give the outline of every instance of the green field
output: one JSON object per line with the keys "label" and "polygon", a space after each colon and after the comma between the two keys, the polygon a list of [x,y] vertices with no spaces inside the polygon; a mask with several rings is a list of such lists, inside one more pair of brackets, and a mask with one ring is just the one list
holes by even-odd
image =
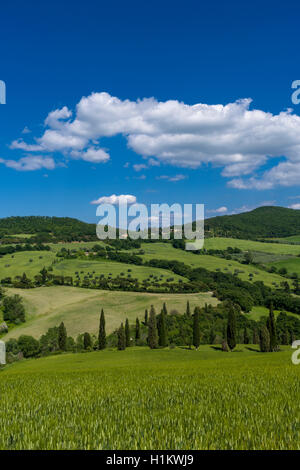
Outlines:
{"label": "green field", "polygon": [[175,309],[183,313],[188,299],[192,308],[209,303],[215,306],[219,301],[208,293],[186,294],[156,294],[114,291],[106,291],[60,286],[52,287],[43,287],[32,289],[7,289],[8,295],[17,294],[22,296],[26,310],[27,322],[13,329],[2,339],[6,340],[12,337],[17,338],[22,334],[27,334],[38,338],[46,332],[48,328],[59,325],[62,320],[65,324],[69,335],[75,337],[80,333],[87,332],[97,334],[101,308],[105,309],[106,327],[108,334],[116,328],[128,317],[130,323],[134,323],[137,316],[143,320],[145,309],[154,304],[158,314],[164,301],[169,309]]}
{"label": "green field", "polygon": [[291,258],[285,260],[273,262],[274,263],[270,263],[271,266],[275,266],[278,270],[282,268],[286,268],[288,273],[290,274],[293,273],[297,273],[300,277],[300,258]]}
{"label": "green field", "polygon": [[69,354],[19,362],[6,367],[0,374],[0,449],[170,449],[174,450],[185,449],[300,449],[300,367],[291,364],[291,349],[286,347],[279,353],[256,353],[257,346],[238,346],[237,351],[232,353],[224,353],[215,347],[201,346],[198,351],[181,349],[151,350],[144,348],[131,348],[124,351],[108,351],[83,354]]}
{"label": "green field", "polygon": [[[254,306],[250,312],[244,315],[248,318],[252,320],[259,321],[262,316],[267,317],[269,314],[269,309],[263,306]],[[285,311],[286,315],[292,316],[298,319],[299,320],[300,319],[299,315],[298,315],[294,313]],[[279,314],[281,310],[274,310],[275,319]]]}
{"label": "green field", "polygon": [[269,253],[280,254],[290,254],[295,255],[300,254],[300,247],[287,244],[277,243],[267,243],[248,240],[237,239],[229,238],[220,238],[217,237],[213,238],[206,238],[203,246],[207,249],[217,249],[224,250],[228,247],[235,247],[240,249],[244,251],[257,251]]}
{"label": "green field", "polygon": [[270,286],[274,283],[279,284],[284,280],[280,275],[266,272],[255,266],[241,264],[236,261],[223,259],[216,256],[194,254],[194,253],[174,248],[170,243],[143,243],[142,248],[146,253],[141,257],[145,260],[149,260],[153,258],[167,260],[175,260],[183,262],[193,268],[202,267],[213,272],[219,269],[223,272],[233,274],[235,269],[243,271],[237,275],[243,280],[249,280],[249,274],[253,273],[253,281],[263,281],[265,284]]}
{"label": "green field", "polygon": [[124,278],[128,277],[136,278],[140,281],[147,279],[152,275],[157,277],[164,281],[172,276],[174,282],[178,282],[179,279],[187,281],[184,277],[176,275],[169,271],[162,269],[123,263],[103,259],[97,260],[84,260],[76,259],[74,260],[64,260],[53,266],[53,274],[56,274],[66,276],[71,276],[75,279],[75,272],[78,272],[81,280],[89,274],[93,274],[93,278],[102,274],[106,277],[110,275],[113,277],[119,276],[122,272]]}
{"label": "green field", "polygon": [[44,266],[49,266],[56,257],[54,252],[42,251],[27,251],[25,252],[19,252],[12,254],[5,255],[3,258],[0,258],[0,278],[10,277],[14,277],[18,275],[22,275],[25,271],[29,278],[33,278]]}

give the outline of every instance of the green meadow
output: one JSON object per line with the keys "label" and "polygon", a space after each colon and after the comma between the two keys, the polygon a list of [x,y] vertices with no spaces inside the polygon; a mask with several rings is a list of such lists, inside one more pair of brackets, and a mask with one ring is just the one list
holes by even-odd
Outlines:
{"label": "green meadow", "polygon": [[17,338],[22,334],[31,335],[38,338],[51,327],[59,325],[62,320],[65,324],[69,335],[75,336],[86,331],[97,335],[101,308],[105,308],[106,328],[109,334],[128,318],[131,324],[135,322],[136,316],[143,320],[145,310],[153,305],[159,313],[164,301],[170,310],[174,309],[181,313],[185,312],[187,300],[189,300],[192,309],[196,306],[202,307],[205,303],[216,305],[219,301],[208,293],[186,294],[158,294],[86,289],[64,286],[54,286],[50,287],[41,287],[33,289],[7,289],[7,295],[18,294],[22,296],[26,310],[27,322],[13,328],[1,339]]}
{"label": "green meadow", "polygon": [[82,281],[84,277],[93,274],[93,278],[102,274],[106,277],[110,276],[115,277],[122,275],[125,279],[127,277],[136,278],[140,281],[148,279],[151,274],[154,277],[161,278],[161,281],[165,281],[172,276],[174,282],[178,282],[179,279],[186,281],[184,277],[174,274],[167,270],[162,269],[123,263],[103,259],[97,260],[84,260],[77,259],[73,260],[63,260],[53,266],[53,274],[56,274],[66,276],[71,276],[75,279],[75,274],[77,271]]}
{"label": "green meadow", "polygon": [[277,261],[270,264],[271,266],[275,266],[277,269],[278,270],[282,268],[286,268],[286,269],[289,274],[293,273],[297,273],[300,277],[300,258],[290,258],[281,261]]}
{"label": "green meadow", "polygon": [[180,349],[150,350],[146,348],[130,348],[125,351],[110,350],[85,354],[66,354],[15,363],[0,371],[0,449],[149,449],[153,450],[164,449],[227,449],[263,450],[268,449],[300,449],[300,367],[291,364],[291,350],[287,346],[279,353],[259,353],[256,346],[238,346],[235,352],[226,353],[207,345],[196,350]]}
{"label": "green meadow", "polygon": [[240,249],[244,251],[258,251],[267,253],[282,254],[290,254],[295,255],[300,254],[300,248],[299,246],[280,243],[267,243],[248,240],[228,238],[216,237],[214,238],[206,238],[205,240],[204,247],[207,249],[217,249],[224,250],[228,247],[235,247]]}
{"label": "green meadow", "polygon": [[233,274],[235,270],[239,271],[238,276],[243,280],[249,280],[249,274],[253,274],[253,281],[262,281],[267,285],[271,286],[275,283],[279,285],[283,278],[277,274],[267,272],[258,268],[257,266],[245,265],[233,260],[228,260],[214,256],[197,254],[187,251],[176,249],[169,243],[143,243],[142,248],[145,253],[142,257],[145,260],[150,260],[154,258],[166,260],[175,260],[180,261],[194,268],[201,267],[211,271],[215,271],[218,269],[223,272]]}
{"label": "green meadow", "polygon": [[0,258],[0,278],[10,277],[14,277],[18,275],[22,275],[25,271],[29,278],[33,278],[44,266],[49,266],[56,257],[55,253],[51,251],[26,251],[22,252],[18,252],[13,254],[8,254]]}

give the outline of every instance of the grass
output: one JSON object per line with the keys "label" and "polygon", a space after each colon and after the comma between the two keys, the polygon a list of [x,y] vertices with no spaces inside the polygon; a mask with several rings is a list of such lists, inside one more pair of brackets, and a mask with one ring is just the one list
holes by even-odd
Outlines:
{"label": "grass", "polygon": [[[241,264],[234,260],[226,260],[215,256],[203,255],[197,255],[187,251],[176,249],[169,243],[142,243],[142,249],[146,252],[141,258],[148,260],[155,258],[181,261],[195,268],[202,267],[214,271],[218,269],[224,272],[244,271],[237,275],[244,280],[249,280],[249,274],[253,273],[253,281],[263,281],[268,285],[280,284],[282,277],[277,274],[265,272],[254,266]],[[106,278],[111,273],[113,278],[123,272],[127,277],[129,268],[131,277],[141,280],[148,278],[152,274],[159,277],[163,274],[162,281],[172,276],[176,282],[180,277],[169,271],[141,266],[130,265],[107,260],[92,261],[94,260],[64,260],[54,265],[54,274],[66,275],[74,277],[77,270],[80,274],[81,281],[85,275],[91,274],[95,271],[94,277],[103,273]],[[91,248],[96,242],[76,243],[51,244],[51,252],[22,252],[0,258],[0,277],[13,277],[24,272],[32,279],[45,266],[49,266],[56,257],[56,252],[63,248]],[[273,244],[221,238],[205,239],[205,244],[212,248],[224,249],[228,246],[237,246],[244,249],[258,246],[262,249],[271,251],[264,261],[270,260],[270,254],[274,248],[295,251],[300,252],[300,247],[289,245]],[[280,252],[278,251],[273,255],[280,256]],[[295,259],[290,257],[287,262]]]}
{"label": "grass", "polygon": [[296,274],[300,275],[300,258],[290,258],[288,259],[287,259],[270,263],[270,266],[275,266],[278,270],[282,268],[286,268],[288,273],[290,274],[293,273],[298,273]]}
{"label": "grass", "polygon": [[177,260],[185,263],[193,268],[202,267],[213,272],[219,269],[223,272],[233,274],[236,269],[242,272],[237,275],[243,280],[249,280],[249,274],[253,273],[253,281],[262,281],[267,285],[271,286],[275,283],[279,285],[284,280],[280,275],[266,272],[255,266],[241,264],[236,261],[223,259],[215,256],[194,254],[190,252],[174,248],[170,243],[143,243],[142,248],[146,253],[141,257],[145,260],[149,260],[155,258],[169,260]]}
{"label": "grass", "polygon": [[248,240],[244,240],[228,238],[216,237],[214,238],[206,238],[205,240],[204,247],[207,249],[219,249],[223,250],[230,246],[234,248],[238,248],[244,251],[259,251],[267,253],[282,254],[289,254],[296,255],[300,253],[300,247],[287,244],[275,243],[267,243]]}
{"label": "grass", "polygon": [[279,353],[256,353],[257,346],[246,347],[240,346],[232,353],[224,353],[209,346],[201,346],[198,351],[181,349],[152,351],[144,348],[132,348],[123,352],[111,351],[56,356],[40,359],[23,361],[7,367],[0,374],[0,449],[152,449],[188,450],[193,449],[300,449],[300,407],[299,403],[300,383],[300,366],[292,365],[290,347]]}
{"label": "grass", "polygon": [[[269,309],[263,306],[254,306],[250,312],[244,315],[248,318],[252,320],[259,321],[262,316],[268,317],[269,313]],[[298,315],[294,313],[285,311],[286,315],[292,316],[298,319],[299,321],[299,315]],[[275,319],[278,316],[281,311],[279,310],[274,310]]]}
{"label": "grass", "polygon": [[64,260],[53,266],[53,274],[56,274],[66,276],[72,276],[75,281],[75,272],[78,272],[82,281],[85,276],[91,275],[94,271],[93,278],[102,274],[107,278],[111,274],[113,278],[123,273],[124,278],[128,277],[129,274],[131,278],[136,278],[140,281],[149,278],[150,275],[158,277],[163,281],[171,277],[173,278],[174,282],[178,282],[179,279],[187,281],[184,277],[176,275],[167,270],[142,266],[137,266],[132,264],[120,263],[115,261],[105,260],[84,260],[77,259],[73,260]]}
{"label": "grass", "polygon": [[61,321],[65,323],[68,334],[75,337],[82,332],[97,333],[101,308],[104,308],[107,333],[111,332],[128,318],[131,323],[135,322],[136,316],[143,320],[145,309],[154,304],[158,314],[165,301],[169,310],[176,309],[183,314],[188,299],[192,309],[197,305],[202,306],[206,303],[214,305],[218,303],[217,299],[212,297],[210,293],[188,294],[156,294],[85,289],[63,286],[54,286],[52,287],[43,287],[32,289],[7,289],[8,295],[20,294],[23,298],[27,314],[27,322],[13,329],[3,338],[6,340],[12,337],[17,338],[22,334],[27,334],[38,338],[51,327],[58,326]]}
{"label": "grass", "polygon": [[55,252],[39,251],[29,251],[27,252],[20,252],[6,255],[2,258],[0,258],[0,278],[9,277],[14,277],[18,275],[22,275],[25,271],[28,277],[32,278],[45,266],[49,266],[55,258]]}

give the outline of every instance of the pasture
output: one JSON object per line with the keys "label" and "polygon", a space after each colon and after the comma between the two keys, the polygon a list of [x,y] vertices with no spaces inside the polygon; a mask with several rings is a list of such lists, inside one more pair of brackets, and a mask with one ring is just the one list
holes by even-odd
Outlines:
{"label": "pasture", "polygon": [[281,276],[277,274],[267,272],[258,268],[257,266],[245,265],[233,260],[228,260],[214,256],[197,254],[187,251],[176,249],[169,243],[143,243],[142,248],[145,253],[142,257],[145,260],[149,260],[153,258],[167,260],[175,260],[180,261],[194,268],[202,267],[210,271],[214,271],[219,270],[225,273],[229,273],[233,274],[235,270],[238,270],[238,276],[243,280],[249,280],[249,274],[253,274],[253,281],[262,281],[267,285],[271,286],[276,284],[279,285],[284,280]]}
{"label": "pasture", "polygon": [[196,306],[202,306],[206,303],[216,305],[219,301],[208,293],[186,294],[158,294],[112,291],[105,291],[62,286],[54,286],[31,289],[7,289],[7,295],[18,294],[22,296],[26,310],[27,322],[15,327],[4,336],[4,340],[11,338],[17,338],[22,334],[31,335],[38,338],[46,332],[48,328],[59,325],[62,320],[65,324],[69,335],[74,337],[86,331],[92,334],[97,334],[99,326],[100,310],[104,308],[107,333],[112,333],[127,317],[131,324],[135,322],[136,316],[143,320],[145,310],[154,305],[158,314],[165,301],[169,310],[176,309],[180,313],[185,312],[187,300],[189,300],[192,309]]}
{"label": "pasture", "polygon": [[205,449],[244,449],[248,450],[285,449],[300,449],[300,367],[291,364],[291,348],[285,347],[279,353],[259,353],[256,346],[238,346],[236,352],[224,353],[216,347],[202,346],[197,350],[180,349],[150,350],[146,348],[130,348],[125,351],[110,350],[83,354],[66,354],[15,363],[0,371],[0,449],[131,449],[170,449],[174,450]]}

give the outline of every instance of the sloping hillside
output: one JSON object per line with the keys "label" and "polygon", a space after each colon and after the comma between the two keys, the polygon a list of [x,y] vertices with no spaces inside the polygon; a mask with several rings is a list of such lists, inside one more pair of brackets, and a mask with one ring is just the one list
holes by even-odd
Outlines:
{"label": "sloping hillside", "polygon": [[228,215],[211,218],[206,220],[205,227],[206,232],[218,236],[248,239],[261,238],[285,237],[300,234],[300,211],[287,208],[271,206],[263,206],[252,211],[234,215]]}

